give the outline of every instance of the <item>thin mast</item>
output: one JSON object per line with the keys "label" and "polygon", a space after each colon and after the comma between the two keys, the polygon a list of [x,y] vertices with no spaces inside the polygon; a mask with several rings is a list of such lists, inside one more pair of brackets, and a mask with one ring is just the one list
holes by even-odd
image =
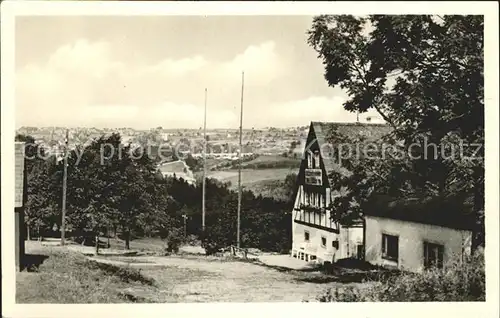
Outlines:
{"label": "thin mast", "polygon": [[242,199],[241,182],[241,164],[242,142],[242,126],[243,110],[244,76],[244,72],[242,72],[242,76],[241,99],[240,120],[239,133],[240,131],[239,139],[239,143],[238,166],[238,196],[237,219],[237,247],[240,248],[240,225],[241,203]]}
{"label": "thin mast", "polygon": [[66,206],[67,184],[67,167],[68,163],[67,159],[68,155],[68,145],[69,131],[67,128],[66,132],[65,141],[65,146],[63,162],[63,173],[62,196],[62,214],[61,219],[62,217],[61,224],[61,245],[65,245],[65,228]]}
{"label": "thin mast", "polygon": [[205,88],[205,95],[204,116],[204,131],[203,136],[204,140],[203,145],[203,170],[202,191],[202,230],[204,233],[205,229],[205,200],[206,178],[206,150],[207,146],[206,131],[206,126],[207,94],[207,88]]}

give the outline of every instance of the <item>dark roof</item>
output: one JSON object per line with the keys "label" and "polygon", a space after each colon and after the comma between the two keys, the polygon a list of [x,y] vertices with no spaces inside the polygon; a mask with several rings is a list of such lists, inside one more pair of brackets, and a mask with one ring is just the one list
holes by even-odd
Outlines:
{"label": "dark roof", "polygon": [[329,135],[333,130],[348,137],[352,138],[364,134],[368,140],[374,140],[378,139],[391,132],[392,128],[388,124],[372,123],[349,123],[327,122],[311,122],[311,124],[314,128],[316,135],[316,137],[320,143],[325,143]]}
{"label": "dark roof", "polygon": [[184,162],[180,161],[173,161],[175,162],[170,162],[162,164],[159,168],[159,170],[163,173],[184,173],[185,171],[185,166]]}
{"label": "dark roof", "polygon": [[371,123],[348,123],[326,122],[311,122],[311,126],[314,131],[317,140],[320,146],[321,154],[327,173],[334,171],[339,172],[344,175],[350,174],[348,170],[340,166],[336,158],[330,154],[323,152],[327,151],[328,147],[321,147],[328,144],[328,140],[332,133],[340,134],[352,139],[363,135],[365,138],[365,142],[377,140],[390,133],[392,129],[389,125],[385,124]]}
{"label": "dark roof", "polygon": [[[437,197],[429,199],[417,198],[393,198],[386,195],[376,195],[372,200],[362,207],[365,215],[377,216],[387,218],[434,225],[457,229],[472,230],[475,224],[475,220],[471,205],[465,203],[461,200],[456,198],[443,198]],[[330,154],[323,152],[328,151],[328,147],[321,147],[328,144],[328,140],[332,133],[347,136],[350,140],[363,135],[364,139],[362,143],[372,142],[378,140],[392,132],[392,127],[386,124],[356,123],[311,122],[311,129],[313,129],[321,151],[321,156],[328,174],[333,171],[338,172],[344,175],[349,175],[350,171],[338,164],[338,160]]]}
{"label": "dark roof", "polygon": [[377,195],[363,207],[364,214],[368,216],[373,216],[412,222],[441,226],[455,229],[468,230],[473,230],[475,223],[475,219],[472,206],[463,202],[463,200],[456,198],[448,198],[436,197],[423,199],[419,197],[399,199],[384,195]]}

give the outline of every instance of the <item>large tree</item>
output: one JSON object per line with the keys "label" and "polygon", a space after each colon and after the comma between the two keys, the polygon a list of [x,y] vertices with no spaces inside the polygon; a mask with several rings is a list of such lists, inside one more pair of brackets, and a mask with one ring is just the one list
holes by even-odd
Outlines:
{"label": "large tree", "polygon": [[[454,195],[473,202],[478,224],[475,245],[481,242],[484,224],[484,114],[483,33],[484,25],[482,16],[435,16],[419,15],[354,17],[356,16],[319,16],[314,18],[312,27],[308,32],[308,42],[317,52],[325,67],[325,78],[330,86],[343,88],[350,96],[343,106],[347,110],[361,113],[374,109],[394,129],[392,143],[399,142],[407,149],[413,144],[420,146],[411,148],[412,157],[395,158],[385,161],[352,160],[351,165],[354,171],[350,177],[338,182],[348,187],[351,198],[344,198],[343,210],[353,209],[376,189],[395,188],[389,182],[396,184],[399,191],[395,196],[416,195],[427,196]],[[368,190],[363,192],[361,185],[366,186]],[[450,156],[451,148],[456,152]],[[428,144],[437,144],[437,148]]]}

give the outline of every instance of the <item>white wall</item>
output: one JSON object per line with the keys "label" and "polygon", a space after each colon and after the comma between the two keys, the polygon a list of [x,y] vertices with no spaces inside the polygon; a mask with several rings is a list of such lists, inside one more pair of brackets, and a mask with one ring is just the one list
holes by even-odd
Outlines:
{"label": "white wall", "polygon": [[[302,251],[310,255],[315,255],[321,261],[335,261],[339,259],[350,257],[355,257],[357,253],[357,245],[363,245],[363,228],[337,228],[330,218],[332,213],[327,209],[325,214],[321,214],[321,218],[319,218],[319,214],[305,211],[292,210],[292,235],[293,243],[292,250]],[[310,222],[320,226],[336,228],[341,233],[337,233],[294,222],[296,218],[305,220],[306,222]],[[306,204],[303,187],[300,184],[294,207],[299,208],[301,204]],[[325,206],[329,206],[331,193],[329,188],[326,188],[326,197],[324,203]],[[309,242],[304,242],[304,232],[306,229],[309,233],[310,237]],[[332,244],[334,240],[339,240],[339,249],[334,248]],[[324,236],[327,240],[325,247],[322,246],[321,237]],[[318,206],[322,207],[323,203]]]}
{"label": "white wall", "polygon": [[[332,241],[338,239],[338,234],[315,228],[301,224],[293,222],[293,245],[291,249],[304,252],[311,255],[315,255],[320,261],[328,261],[332,262],[335,250],[332,246]],[[327,241],[325,247],[321,247],[321,237],[325,236]],[[309,242],[304,241],[304,232],[307,230],[309,233]]]}
{"label": "white wall", "polygon": [[373,264],[387,266],[396,266],[395,263],[382,259],[381,255],[382,233],[390,234],[399,236],[399,253],[398,268],[417,272],[422,270],[424,262],[423,257],[424,253],[423,248],[423,240],[443,245],[444,249],[443,259],[444,263],[450,261],[455,257],[460,257],[463,249],[465,254],[470,254],[471,242],[472,235],[470,231],[466,231],[431,225],[370,216],[366,216],[366,239],[365,260]]}
{"label": "white wall", "polygon": [[[355,257],[357,256],[357,246],[363,244],[363,227],[355,228],[340,228],[340,234],[293,222],[292,228],[293,230],[293,243],[292,250],[301,251],[311,255],[315,255],[320,261],[327,261],[334,262],[342,258]],[[309,242],[305,242],[304,235],[305,230],[309,232]],[[337,239],[339,242],[339,249],[334,248],[332,243]],[[326,245],[322,247],[322,237],[326,237]]]}
{"label": "white wall", "polygon": [[363,245],[363,227],[354,227],[348,228],[342,227],[340,231],[340,245],[339,258],[357,257],[357,245]]}

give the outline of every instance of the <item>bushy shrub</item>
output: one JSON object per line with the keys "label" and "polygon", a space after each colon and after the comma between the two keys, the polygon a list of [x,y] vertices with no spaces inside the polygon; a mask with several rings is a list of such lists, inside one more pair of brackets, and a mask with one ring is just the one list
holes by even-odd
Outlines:
{"label": "bushy shrub", "polygon": [[436,269],[428,270],[418,274],[414,273],[401,272],[397,275],[392,276],[385,280],[380,282],[369,282],[370,285],[362,290],[351,286],[329,290],[324,294],[318,297],[319,302],[336,302],[397,301],[485,301],[485,293],[484,251],[478,251],[474,256],[466,258],[463,262],[458,260],[449,264],[443,269]]}
{"label": "bushy shrub", "polygon": [[177,228],[173,228],[169,230],[169,231],[166,238],[165,237],[166,245],[166,251],[170,253],[176,253],[178,252],[180,247],[184,240],[183,234],[181,230]]}
{"label": "bushy shrub", "polygon": [[200,244],[200,242],[198,236],[191,234],[187,236],[184,243],[188,245],[195,246],[201,245]]}
{"label": "bushy shrub", "polygon": [[209,233],[211,232],[206,232],[201,235],[201,245],[205,250],[206,255],[213,255],[217,253],[223,248],[227,246],[227,244],[224,244],[220,238],[215,235],[211,234]]}

